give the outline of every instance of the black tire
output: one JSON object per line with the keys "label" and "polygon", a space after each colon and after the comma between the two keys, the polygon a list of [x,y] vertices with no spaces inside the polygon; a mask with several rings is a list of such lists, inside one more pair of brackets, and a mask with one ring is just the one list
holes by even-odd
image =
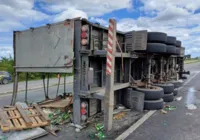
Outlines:
{"label": "black tire", "polygon": [[174,90],[174,85],[169,83],[164,83],[166,84],[154,84],[152,85],[157,86],[163,88],[164,92],[164,94],[169,94],[173,92]]}
{"label": "black tire", "polygon": [[182,43],[181,41],[177,40],[176,43],[176,47],[181,47]]}
{"label": "black tire", "polygon": [[146,51],[150,53],[166,53],[166,45],[165,44],[157,43],[148,43],[147,46],[147,50]]}
{"label": "black tire", "polygon": [[164,94],[163,98],[164,102],[170,102],[174,101],[174,94],[172,93],[168,94]]}
{"label": "black tire", "polygon": [[180,53],[180,48],[176,48],[176,55],[180,55],[181,51]]}
{"label": "black tire", "polygon": [[2,82],[4,84],[8,84],[10,82],[6,79],[3,79]]}
{"label": "black tire", "polygon": [[169,81],[166,83],[170,83],[173,84],[175,89],[181,87],[183,83],[179,81]]}
{"label": "black tire", "polygon": [[147,110],[154,110],[163,109],[164,105],[164,103],[163,99],[158,99],[160,100],[145,100],[144,103],[144,109]]}
{"label": "black tire", "polygon": [[171,45],[167,45],[166,50],[167,53],[170,54],[176,54],[176,47]]}
{"label": "black tire", "polygon": [[[144,93],[136,91],[131,88],[130,88],[123,89],[126,91],[123,93],[122,102],[123,100],[123,104],[126,108],[133,109],[138,111],[142,111],[143,109],[143,105],[144,95],[145,97]],[[138,106],[134,105],[136,104],[136,101]],[[139,99],[142,97],[142,100]]]}
{"label": "black tire", "polygon": [[176,96],[178,95],[178,88],[174,89],[173,93],[175,97]]}
{"label": "black tire", "polygon": [[148,42],[164,43],[166,43],[167,39],[167,34],[166,33],[156,32],[148,32]]}
{"label": "black tire", "polygon": [[167,40],[166,44],[171,45],[176,45],[176,37],[171,36],[167,36]]}
{"label": "black tire", "polygon": [[136,91],[143,92],[145,95],[145,100],[157,100],[163,97],[164,96],[164,92],[162,88],[158,87],[152,86],[153,89],[138,88],[136,88]]}

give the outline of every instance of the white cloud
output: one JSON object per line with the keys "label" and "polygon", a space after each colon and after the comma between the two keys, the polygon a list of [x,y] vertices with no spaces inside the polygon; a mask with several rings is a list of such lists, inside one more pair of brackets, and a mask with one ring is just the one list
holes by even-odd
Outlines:
{"label": "white cloud", "polygon": [[55,22],[60,21],[67,19],[78,17],[85,18],[87,19],[88,17],[86,13],[80,10],[74,9],[75,8],[70,8],[64,11],[59,14],[55,15],[54,20]]}
{"label": "white cloud", "polygon": [[15,20],[4,20],[6,21],[1,21],[0,24],[0,32],[7,32],[11,31],[25,28],[25,26],[19,22]]}
{"label": "white cloud", "polygon": [[13,48],[10,46],[0,46],[0,59],[2,57],[6,57],[13,56]]}
{"label": "white cloud", "polygon": [[161,21],[171,20],[184,16],[190,15],[190,13],[185,9],[177,7],[171,5],[169,6],[164,10],[162,12],[158,13],[156,20],[163,20]]}
{"label": "white cloud", "polygon": [[0,0],[0,14],[1,12],[0,18],[4,20],[12,19],[13,20],[24,20],[32,22],[36,21],[41,20],[47,19],[49,16],[39,11],[33,9],[34,4],[33,2],[35,1],[31,0],[27,1],[28,0],[11,0],[3,1],[5,0]]}
{"label": "white cloud", "polygon": [[108,21],[105,20],[101,18],[92,17],[89,19],[93,22],[97,22],[101,25],[107,26],[108,25]]}
{"label": "white cloud", "polygon": [[187,10],[193,12],[199,8],[200,8],[200,1],[198,0],[192,0],[194,1],[188,0],[161,0],[163,1],[159,0],[139,0],[145,5],[141,8],[145,11],[151,11],[155,10],[158,11],[162,11],[168,7],[171,6],[173,6],[186,9]]}
{"label": "white cloud", "polygon": [[64,11],[69,9],[70,8],[74,8],[86,12],[88,16],[99,16],[104,14],[107,13],[117,10],[126,8],[129,9],[132,7],[131,2],[131,0],[117,0],[113,1],[109,0],[66,0],[68,1],[64,0],[43,0],[46,4],[44,8],[50,12],[56,12],[56,13]]}

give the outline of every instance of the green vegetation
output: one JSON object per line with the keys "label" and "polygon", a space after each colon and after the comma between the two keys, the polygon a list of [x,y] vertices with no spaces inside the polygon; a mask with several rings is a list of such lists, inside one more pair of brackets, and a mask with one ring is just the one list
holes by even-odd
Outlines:
{"label": "green vegetation", "polygon": [[[10,56],[9,58],[3,57],[1,58],[0,63],[0,71],[5,71],[9,72],[12,76],[13,78],[14,72],[14,67],[13,69],[14,63],[14,59]],[[29,75],[28,79],[31,80],[36,80],[41,79],[42,75],[42,73],[29,73]],[[20,73],[19,76],[19,81],[25,81],[26,77],[26,73]],[[50,77],[50,78],[57,77],[57,74],[54,73],[53,75],[51,72]],[[72,74],[67,74],[67,76],[70,76],[74,74]],[[46,76],[47,78],[47,74],[45,74]]]}
{"label": "green vegetation", "polygon": [[200,59],[191,59],[193,58],[184,60],[184,64],[194,63],[199,62],[200,62]]}

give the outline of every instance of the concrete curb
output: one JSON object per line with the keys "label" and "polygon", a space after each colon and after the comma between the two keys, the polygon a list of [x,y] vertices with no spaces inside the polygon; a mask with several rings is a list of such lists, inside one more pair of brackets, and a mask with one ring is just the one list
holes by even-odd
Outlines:
{"label": "concrete curb", "polygon": [[[13,93],[13,90],[9,90],[11,91],[8,91],[0,93],[0,98],[2,96],[9,95]],[[43,88],[43,86],[36,86],[38,87],[28,88],[28,90],[34,90]],[[48,87],[51,87],[59,85],[58,84],[53,84]],[[25,89],[21,90],[23,89],[19,90],[18,89],[18,93],[24,91],[25,91]],[[67,84],[71,84],[74,82],[67,82],[69,83],[65,83]],[[59,84],[61,85],[64,85],[64,83]]]}

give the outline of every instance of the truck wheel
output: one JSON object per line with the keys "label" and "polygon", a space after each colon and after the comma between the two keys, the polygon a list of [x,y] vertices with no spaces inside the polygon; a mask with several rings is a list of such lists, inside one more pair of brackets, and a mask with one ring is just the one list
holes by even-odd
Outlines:
{"label": "truck wheel", "polygon": [[145,100],[144,103],[144,109],[147,110],[156,110],[161,109],[165,106],[164,105],[163,99],[160,99],[156,100]]}
{"label": "truck wheel", "polygon": [[147,50],[146,51],[150,53],[166,53],[166,47],[168,47],[164,44],[158,43],[148,43],[147,46]]}
{"label": "truck wheel", "polygon": [[174,101],[174,94],[172,93],[168,94],[164,94],[163,98],[164,102],[170,102]]}
{"label": "truck wheel", "polygon": [[174,90],[174,85],[169,83],[164,83],[166,84],[154,84],[152,85],[157,86],[163,88],[164,92],[164,94],[169,94],[173,92]]}
{"label": "truck wheel", "polygon": [[148,32],[148,42],[153,42],[162,43],[166,43],[167,39],[167,34],[166,33],[156,32]]}
{"label": "truck wheel", "polygon": [[145,95],[145,100],[157,100],[163,97],[164,93],[163,89],[159,87],[154,86],[153,85],[151,89],[140,88],[136,88],[136,91],[143,92]]}
{"label": "truck wheel", "polygon": [[169,54],[176,54],[176,47],[171,45],[167,45],[166,48],[166,52]]}
{"label": "truck wheel", "polygon": [[178,88],[174,89],[173,93],[175,97],[176,96],[178,95],[178,89],[176,89]]}
{"label": "truck wheel", "polygon": [[177,40],[176,43],[176,47],[181,47],[182,43],[181,41]]}
{"label": "truck wheel", "polygon": [[174,85],[174,88],[178,88],[182,86],[183,82],[177,81],[169,81],[166,83],[170,83]]}
{"label": "truck wheel", "polygon": [[167,36],[167,40],[166,44],[171,45],[176,45],[176,37],[171,36]]}
{"label": "truck wheel", "polygon": [[4,84],[8,84],[9,83],[7,79],[3,79],[2,82]]}

